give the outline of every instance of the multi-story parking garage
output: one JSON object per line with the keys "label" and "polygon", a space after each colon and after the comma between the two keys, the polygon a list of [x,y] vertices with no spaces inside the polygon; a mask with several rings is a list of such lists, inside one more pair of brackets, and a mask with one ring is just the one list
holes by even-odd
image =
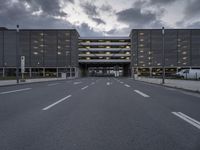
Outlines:
{"label": "multi-story parking garage", "polygon": [[[1,76],[15,76],[16,68],[16,58],[20,59],[20,56],[25,56],[25,77],[52,76],[59,76],[61,72],[66,72],[68,76],[74,76],[77,74],[78,62],[78,44],[77,46],[79,34],[76,30],[35,30],[20,30],[19,35],[17,34],[16,30],[9,30],[5,28],[1,28],[0,31],[0,70]],[[19,51],[18,56],[16,54],[17,46],[18,42]]]}
{"label": "multi-story parking garage", "polygon": [[[166,75],[170,76],[180,69],[185,68],[200,68],[200,29],[166,29],[164,35],[162,35],[161,29],[133,29],[130,35],[132,43],[131,42],[132,54],[132,69],[134,69],[134,72],[140,75],[160,76],[162,73],[163,62],[164,66]],[[164,57],[162,51],[164,43]],[[163,40],[164,37],[164,42]]]}
{"label": "multi-story parking garage", "polygon": [[[21,56],[25,56],[25,73],[26,77],[43,76],[60,76],[61,72],[66,72],[68,77],[81,75],[84,76],[130,76],[134,74],[140,75],[157,76],[161,76],[163,65],[165,69],[166,75],[173,75],[178,69],[185,68],[200,68],[200,29],[166,29],[164,36],[161,29],[132,29],[130,36],[124,37],[80,37],[78,33],[75,29],[71,29],[59,30],[55,29],[49,30],[22,29],[19,33],[12,29],[0,28],[0,77],[11,76],[15,76],[17,60],[19,60]],[[19,51],[18,56],[16,52],[18,46]],[[164,56],[162,52],[164,44]]]}
{"label": "multi-story parking garage", "polygon": [[131,50],[130,45],[130,41],[129,37],[106,37],[90,38],[82,37],[80,38],[79,39],[79,64],[83,75],[100,76],[128,76],[130,73],[129,67],[130,69],[131,56],[130,52]]}

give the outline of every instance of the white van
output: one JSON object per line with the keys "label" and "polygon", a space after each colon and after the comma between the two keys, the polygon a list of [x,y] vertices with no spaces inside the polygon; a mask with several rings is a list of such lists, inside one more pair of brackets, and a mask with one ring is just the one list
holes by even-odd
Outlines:
{"label": "white van", "polygon": [[184,69],[176,73],[177,76],[184,79],[200,79],[200,69]]}

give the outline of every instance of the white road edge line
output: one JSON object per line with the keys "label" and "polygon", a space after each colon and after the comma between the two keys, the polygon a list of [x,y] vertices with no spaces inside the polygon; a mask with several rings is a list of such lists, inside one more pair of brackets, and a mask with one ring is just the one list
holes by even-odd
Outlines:
{"label": "white road edge line", "polygon": [[200,122],[184,114],[180,112],[172,112],[172,114],[173,114],[187,122],[199,129],[200,129]]}
{"label": "white road edge line", "polygon": [[50,105],[42,109],[42,110],[46,111],[44,110],[47,110],[60,103],[71,97],[71,95],[69,95],[65,97]]}
{"label": "white road edge line", "polygon": [[87,86],[84,87],[80,89],[83,90],[89,87]]}
{"label": "white road edge line", "polygon": [[142,96],[148,98],[146,97],[150,97],[150,96],[138,90],[134,90],[134,91]]}
{"label": "white road edge line", "polygon": [[130,87],[130,85],[126,84],[123,86]]}
{"label": "white road edge line", "polygon": [[31,89],[33,88],[23,88],[25,89],[20,89],[11,91],[1,92],[0,95],[6,94],[19,92],[24,91],[26,91]]}

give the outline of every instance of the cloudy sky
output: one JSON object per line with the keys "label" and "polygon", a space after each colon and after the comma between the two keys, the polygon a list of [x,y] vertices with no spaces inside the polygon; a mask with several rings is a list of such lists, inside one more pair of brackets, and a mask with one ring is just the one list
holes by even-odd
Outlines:
{"label": "cloudy sky", "polygon": [[200,28],[200,0],[0,0],[0,27],[15,28],[16,24],[19,24],[21,28],[31,29],[30,28],[38,29],[36,28],[51,29],[49,28],[58,29],[76,28],[79,32],[81,36],[127,36],[130,32],[131,29],[138,28],[161,28],[163,25],[167,28]]}

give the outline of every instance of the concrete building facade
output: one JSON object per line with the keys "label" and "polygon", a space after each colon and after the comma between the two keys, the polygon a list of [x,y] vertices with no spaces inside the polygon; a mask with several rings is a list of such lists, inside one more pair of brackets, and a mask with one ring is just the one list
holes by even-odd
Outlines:
{"label": "concrete building facade", "polygon": [[19,50],[18,59],[20,59],[20,56],[25,56],[25,72],[26,76],[59,76],[61,72],[67,72],[67,76],[73,75],[74,77],[78,67],[78,44],[77,46],[79,34],[76,30],[20,30],[18,37],[16,30],[0,29],[0,57],[1,55],[0,64],[0,71],[2,76],[14,76],[16,69],[16,58],[17,42],[19,43],[18,47]]}
{"label": "concrete building facade", "polygon": [[[134,74],[148,76],[160,76],[162,73],[163,62],[166,74],[167,75],[171,75],[182,68],[200,68],[200,29],[165,29],[164,42],[163,40],[162,29],[133,29],[128,37],[80,37],[79,33],[74,29],[65,29],[61,30],[57,29],[53,29],[49,30],[45,29],[23,29],[17,34],[16,30],[3,28],[0,28],[0,77],[11,76],[15,76],[17,60],[15,59],[20,59],[21,56],[25,56],[25,76],[30,77],[52,76],[56,77],[61,76],[62,71],[66,73],[67,77],[78,76],[133,76]],[[16,54],[17,47],[18,45],[19,52],[18,57]],[[164,56],[162,52],[163,44],[164,43]]]}
{"label": "concrete building facade", "polygon": [[132,29],[130,36],[131,40],[132,56],[132,60],[131,64],[133,72],[140,74],[147,75],[160,75],[162,72],[162,67],[164,62],[166,75],[170,75],[175,73],[178,69],[185,68],[200,68],[200,29],[166,29],[164,36],[164,59],[162,51],[163,45],[163,37],[161,29]]}

